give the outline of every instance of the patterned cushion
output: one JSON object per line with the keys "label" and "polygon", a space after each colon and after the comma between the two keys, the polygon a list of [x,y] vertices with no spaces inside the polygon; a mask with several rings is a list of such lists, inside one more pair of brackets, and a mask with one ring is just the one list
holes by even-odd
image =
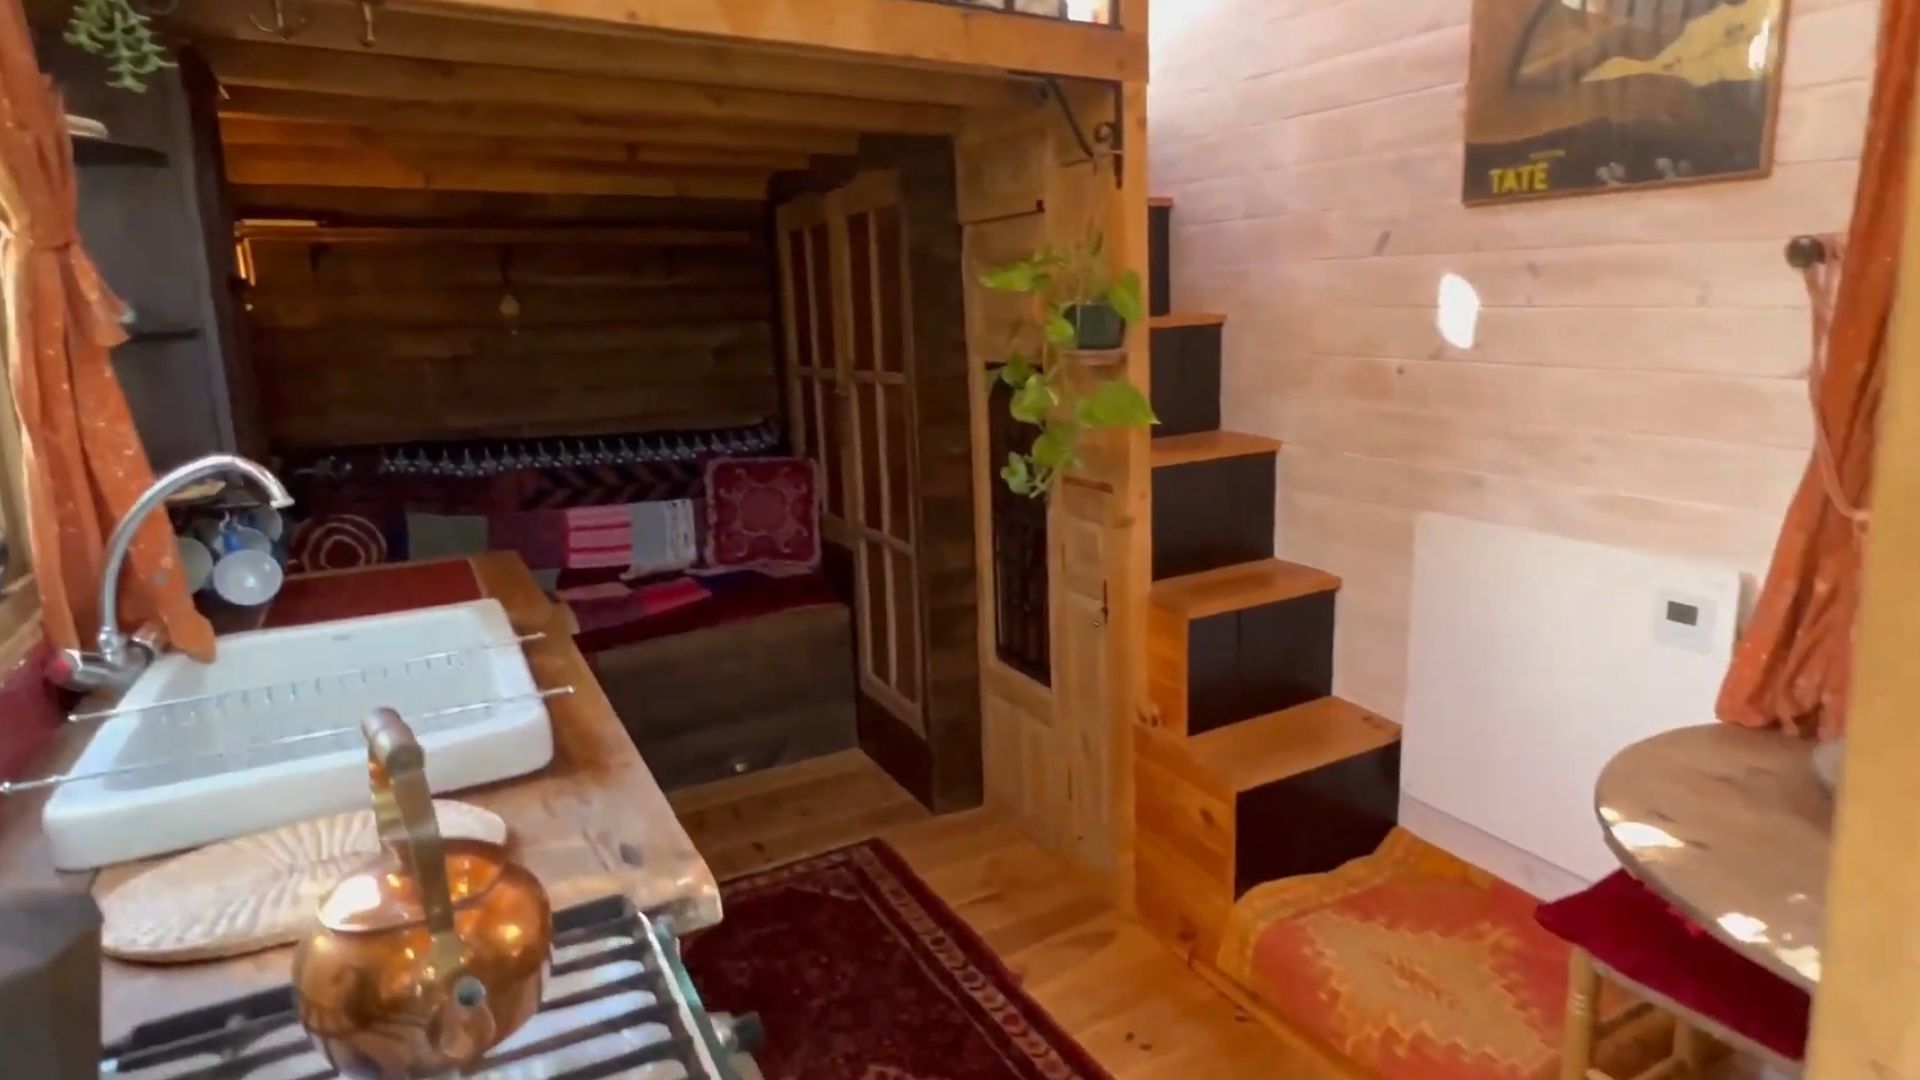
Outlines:
{"label": "patterned cushion", "polygon": [[289,569],[293,572],[351,569],[377,565],[387,561],[389,549],[387,539],[378,525],[367,517],[359,514],[337,513],[317,515],[302,521],[295,527],[289,545]]}
{"label": "patterned cushion", "polygon": [[765,569],[808,568],[818,567],[821,557],[820,521],[815,466],[810,460],[795,458],[741,458],[711,460],[706,466],[707,522],[706,563],[713,567],[753,567]]}

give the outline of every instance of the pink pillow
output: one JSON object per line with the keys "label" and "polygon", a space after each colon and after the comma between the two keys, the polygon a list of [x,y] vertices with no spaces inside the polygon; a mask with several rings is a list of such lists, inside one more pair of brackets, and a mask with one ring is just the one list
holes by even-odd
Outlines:
{"label": "pink pillow", "polygon": [[764,569],[815,568],[821,562],[821,540],[815,464],[803,458],[719,458],[708,461],[705,470],[707,516],[706,561],[712,567],[750,567]]}

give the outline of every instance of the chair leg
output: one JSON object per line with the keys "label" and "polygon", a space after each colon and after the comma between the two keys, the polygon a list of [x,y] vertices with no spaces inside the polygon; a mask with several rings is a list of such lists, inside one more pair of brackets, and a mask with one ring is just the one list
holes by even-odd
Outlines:
{"label": "chair leg", "polygon": [[1569,963],[1569,986],[1562,1057],[1561,1080],[1587,1080],[1592,1064],[1594,1048],[1594,1024],[1599,978],[1589,954],[1584,949],[1574,948]]}
{"label": "chair leg", "polygon": [[1702,1035],[1682,1018],[1676,1017],[1673,1038],[1673,1057],[1678,1063],[1680,1075],[1690,1080],[1702,1080],[1705,1056]]}

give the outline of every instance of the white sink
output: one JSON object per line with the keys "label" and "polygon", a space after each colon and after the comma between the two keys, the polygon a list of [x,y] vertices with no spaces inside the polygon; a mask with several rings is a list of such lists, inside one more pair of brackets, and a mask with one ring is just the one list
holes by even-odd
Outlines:
{"label": "white sink", "polygon": [[[57,867],[78,870],[200,845],[319,815],[368,806],[366,748],[357,726],[369,708],[391,706],[410,722],[427,753],[429,785],[440,794],[537,770],[552,758],[551,721],[500,602],[490,599],[420,610],[223,637],[211,666],[171,653],[156,660],[122,698],[68,771],[73,777],[108,774],[64,783],[44,805],[43,822]],[[263,743],[343,729],[292,743]]]}

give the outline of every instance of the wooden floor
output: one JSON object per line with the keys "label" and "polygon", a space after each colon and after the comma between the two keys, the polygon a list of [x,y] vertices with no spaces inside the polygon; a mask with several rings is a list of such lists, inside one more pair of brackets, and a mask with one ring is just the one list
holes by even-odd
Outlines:
{"label": "wooden floor", "polygon": [[1129,918],[1118,914],[1090,882],[990,810],[935,819],[857,751],[679,792],[671,799],[695,841],[722,880],[876,836],[889,840],[929,885],[993,947],[1034,997],[1118,1080],[1209,1080],[1216,1077],[1350,1078],[1353,1074],[1302,1043],[1286,1039],[1234,1006]]}

